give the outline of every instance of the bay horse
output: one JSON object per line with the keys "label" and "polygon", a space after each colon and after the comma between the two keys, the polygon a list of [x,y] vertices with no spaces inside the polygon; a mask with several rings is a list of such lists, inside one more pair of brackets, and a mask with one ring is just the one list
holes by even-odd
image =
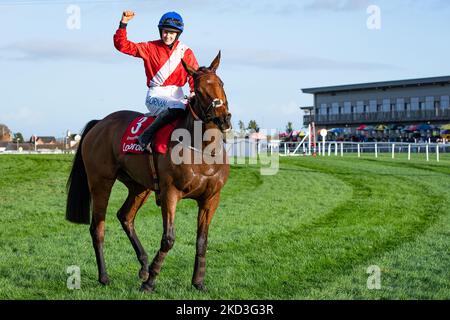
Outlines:
{"label": "bay horse", "polygon": [[[196,252],[192,285],[199,290],[205,290],[204,280],[206,265],[206,254],[209,225],[219,204],[221,190],[229,177],[229,164],[222,139],[201,142],[202,149],[212,146],[221,151],[221,163],[207,163],[203,160],[199,163],[174,163],[171,158],[171,151],[181,142],[169,141],[167,154],[154,154],[154,164],[159,177],[160,201],[163,223],[163,232],[160,247],[149,266],[147,254],[139,240],[134,227],[134,222],[137,212],[147,200],[151,192],[155,190],[153,176],[150,170],[148,153],[132,155],[121,153],[121,138],[129,124],[142,113],[130,111],[117,111],[100,120],[92,120],[84,128],[67,184],[66,220],[76,223],[90,224],[90,230],[98,268],[98,281],[105,285],[109,283],[109,278],[106,270],[103,249],[105,230],[105,216],[112,187],[117,178],[128,188],[128,197],[116,214],[135,251],[141,266],[139,276],[143,281],[140,291],[153,292],[156,278],[160,272],[164,259],[175,242],[175,214],[178,201],[188,198],[196,200],[198,207]],[[220,51],[209,67],[201,67],[196,70],[182,61],[183,66],[194,81],[196,94],[188,106],[185,116],[179,121],[176,129],[186,129],[193,135],[195,121],[200,121],[202,133],[210,129],[219,130],[220,135],[231,129],[231,115],[228,110],[228,103],[221,79],[217,76],[216,71],[220,63]],[[201,150],[191,147],[191,141],[181,141],[190,147],[182,150],[191,158]],[[90,218],[91,201],[92,203],[92,217]]]}

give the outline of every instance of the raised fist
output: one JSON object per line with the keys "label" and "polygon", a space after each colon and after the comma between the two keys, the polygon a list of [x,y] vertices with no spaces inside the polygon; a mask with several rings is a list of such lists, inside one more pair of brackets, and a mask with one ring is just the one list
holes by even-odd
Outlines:
{"label": "raised fist", "polygon": [[125,10],[127,11],[124,11],[122,15],[122,19],[121,22],[123,23],[127,23],[132,19],[134,18],[135,14],[134,12],[130,10]]}

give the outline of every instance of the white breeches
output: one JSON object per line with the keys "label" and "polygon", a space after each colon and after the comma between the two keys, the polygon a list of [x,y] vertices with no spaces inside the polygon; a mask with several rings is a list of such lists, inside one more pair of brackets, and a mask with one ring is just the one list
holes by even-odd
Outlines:
{"label": "white breeches", "polygon": [[169,109],[177,108],[185,110],[188,99],[185,99],[183,91],[181,87],[173,86],[166,86],[162,87],[150,87],[147,93],[146,101],[146,105],[148,109],[151,116],[156,116],[163,111]]}

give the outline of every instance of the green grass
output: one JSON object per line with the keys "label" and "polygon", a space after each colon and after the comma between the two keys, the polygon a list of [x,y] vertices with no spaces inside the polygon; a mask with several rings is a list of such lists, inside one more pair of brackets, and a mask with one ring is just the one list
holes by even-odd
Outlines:
{"label": "green grass", "polygon": [[[187,199],[179,203],[176,219],[176,241],[166,260],[158,280],[156,292],[150,295],[138,292],[140,281],[137,276],[139,266],[132,247],[115,216],[126,196],[126,188],[118,182],[114,187],[107,214],[105,249],[106,264],[112,282],[107,288],[98,284],[95,258],[87,225],[73,225],[64,220],[65,200],[65,184],[73,157],[66,155],[0,155],[0,299],[450,299],[450,158],[444,153],[439,163],[416,157],[408,162],[403,154],[393,161],[388,154],[381,154],[377,160],[373,155],[317,158],[281,158],[279,172],[272,176],[261,176],[258,165],[233,165],[230,178],[222,194],[222,201],[210,228],[206,278],[207,292],[198,292],[190,286],[194,262],[196,226],[196,203]],[[157,251],[162,233],[162,220],[152,198],[141,210],[136,220],[137,232],[150,257]],[[68,290],[66,268],[74,264],[81,268],[81,290]],[[367,289],[367,268],[374,264],[381,268],[381,290]]]}

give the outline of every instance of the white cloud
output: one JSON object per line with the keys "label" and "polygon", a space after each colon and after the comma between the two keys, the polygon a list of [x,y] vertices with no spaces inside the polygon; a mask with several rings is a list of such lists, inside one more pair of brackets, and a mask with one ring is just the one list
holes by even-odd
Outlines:
{"label": "white cloud", "polygon": [[327,58],[296,55],[285,52],[272,50],[239,50],[227,52],[227,60],[231,65],[248,66],[256,67],[265,69],[294,70],[387,70],[398,69],[398,67],[384,63],[367,61],[343,61]]}
{"label": "white cloud", "polygon": [[25,127],[34,126],[41,123],[44,118],[43,114],[36,110],[34,110],[29,107],[21,107],[16,110],[9,110],[5,112],[0,113],[0,123],[6,123],[10,129],[14,132],[19,131],[23,132]]}
{"label": "white cloud", "polygon": [[305,10],[326,11],[348,11],[361,10],[366,8],[370,4],[369,0],[315,0],[304,6]]}
{"label": "white cloud", "polygon": [[95,45],[90,42],[72,42],[61,40],[54,40],[35,39],[31,40],[14,42],[0,47],[0,56],[5,59],[11,60],[28,61],[34,61],[49,60],[53,61],[58,60],[72,60],[93,61],[97,62],[110,63],[114,61],[119,61],[115,57],[115,49],[111,48],[113,44],[102,44],[96,43]]}

